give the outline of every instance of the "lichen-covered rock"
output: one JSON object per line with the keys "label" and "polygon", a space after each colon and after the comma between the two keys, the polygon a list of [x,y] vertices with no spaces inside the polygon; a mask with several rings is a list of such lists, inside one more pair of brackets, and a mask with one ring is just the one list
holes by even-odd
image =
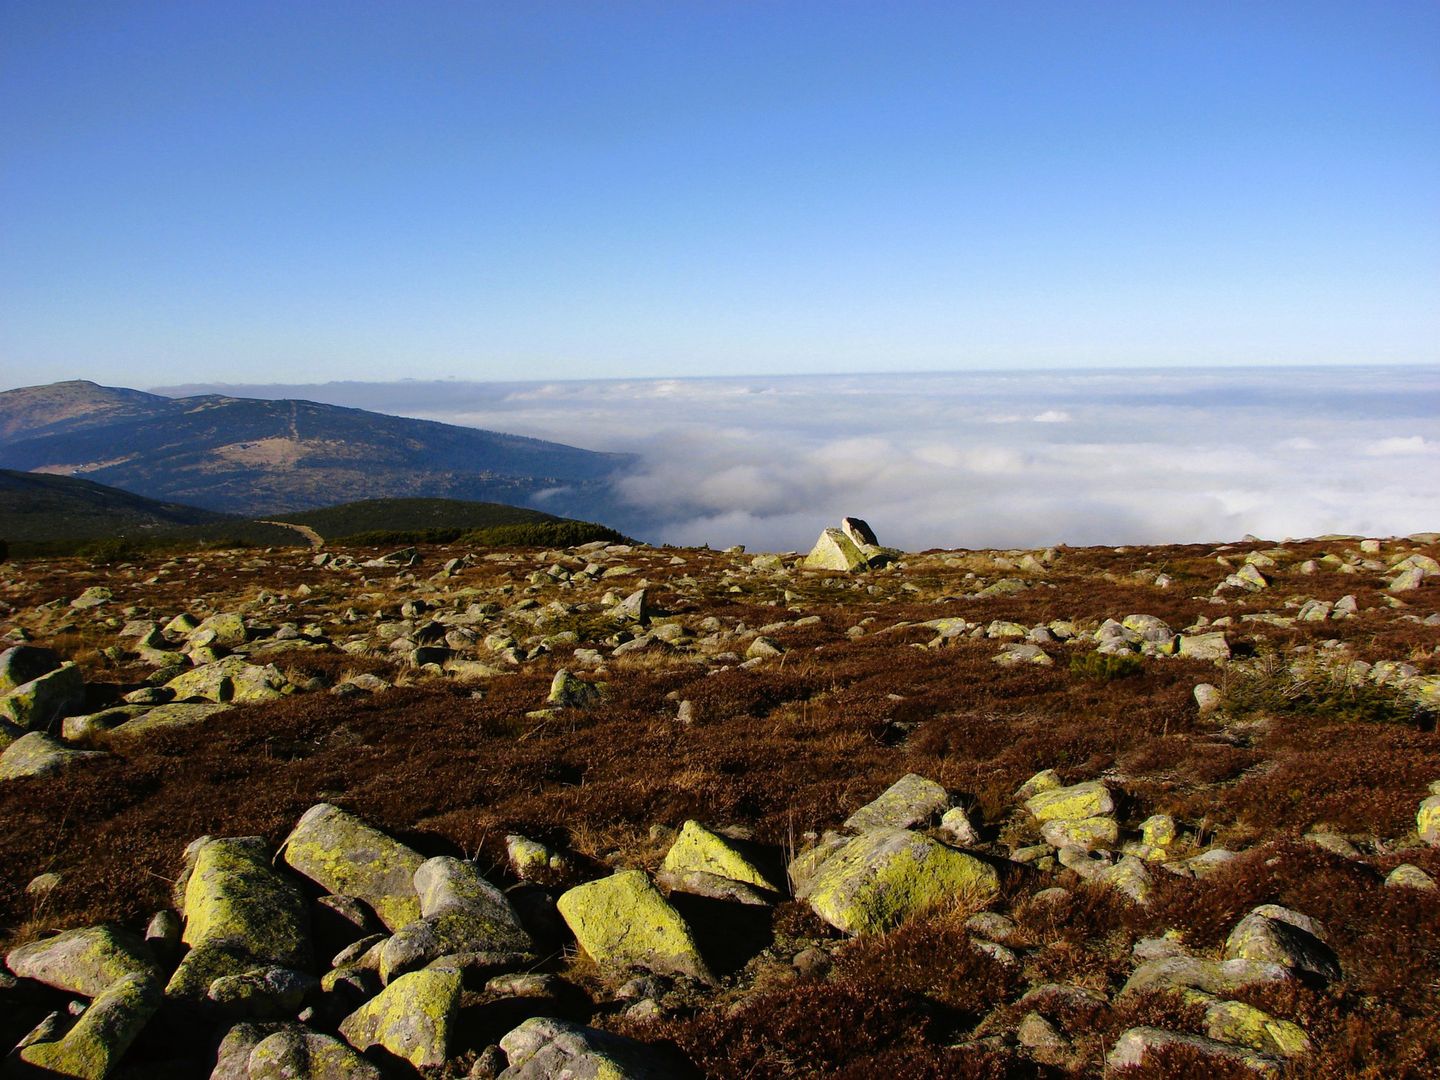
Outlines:
{"label": "lichen-covered rock", "polygon": [[677,1075],[674,1064],[653,1047],[625,1037],[549,1017],[533,1017],[501,1038],[500,1045],[510,1064],[499,1076],[503,1080],[667,1080]]}
{"label": "lichen-covered rock", "polygon": [[422,918],[399,929],[381,946],[380,975],[387,984],[399,974],[419,968],[443,956],[456,957],[458,963],[466,963],[469,956],[482,966],[518,966],[534,960],[534,945],[508,899],[499,889],[484,879],[475,864],[442,856],[425,861],[416,871],[413,881],[420,900]]}
{"label": "lichen-covered rock", "polygon": [[1113,848],[1118,844],[1119,834],[1118,824],[1112,816],[1096,816],[1070,820],[1059,819],[1044,822],[1041,832],[1045,842],[1056,848],[1074,847],[1084,851]]}
{"label": "lichen-covered rock", "polygon": [[382,1080],[382,1072],[345,1043],[333,1037],[294,1025],[288,1026],[261,1039],[250,1051],[246,1060],[245,1080]]}
{"label": "lichen-covered rock", "polygon": [[123,724],[144,715],[151,707],[146,704],[125,704],[86,714],[68,716],[62,720],[61,735],[65,742],[83,744],[98,742],[106,733]]}
{"label": "lichen-covered rock", "polygon": [[1285,983],[1293,978],[1288,968],[1278,964],[1245,959],[1217,961],[1187,956],[1173,956],[1144,961],[1131,975],[1120,994],[1125,995],[1150,990],[1176,990],[1195,989],[1217,997],[1227,997],[1259,987]]}
{"label": "lichen-covered rock", "polygon": [[123,976],[97,996],[68,1032],[55,1041],[34,1041],[19,1051],[20,1060],[41,1075],[71,1077],[80,1080],[102,1080],[112,1072],[162,1003],[157,981],[148,972]]}
{"label": "lichen-covered rock", "polygon": [[1338,959],[1324,940],[1321,928],[1307,917],[1275,905],[1265,905],[1251,912],[1233,929],[1226,942],[1224,953],[1227,959],[1240,959],[1277,964],[1300,973],[1326,980],[1338,979],[1341,975]]}
{"label": "lichen-covered rock", "polygon": [[682,874],[693,871],[716,875],[778,893],[779,888],[736,844],[706,828],[697,821],[688,820],[684,824],[662,863],[661,873]]}
{"label": "lichen-covered rock", "polygon": [[840,529],[825,528],[810,552],[799,564],[807,569],[855,572],[868,568],[879,553],[868,551],[858,545]]}
{"label": "lichen-covered rock", "polygon": [[1144,1065],[1153,1053],[1175,1047],[1184,1047],[1213,1061],[1218,1065],[1228,1067],[1240,1067],[1264,1076],[1279,1075],[1280,1061],[1250,1049],[1236,1046],[1207,1037],[1178,1033],[1147,1026],[1136,1026],[1123,1033],[1107,1056],[1105,1065],[1112,1070],[1122,1070]]}
{"label": "lichen-covered rock", "polygon": [[97,730],[89,736],[89,741],[105,747],[121,747],[160,731],[192,727],[206,722],[231,710],[231,705],[206,702],[173,702],[150,708],[141,715],[102,732]]}
{"label": "lichen-covered rock", "polygon": [[1003,646],[1001,651],[992,658],[995,662],[1004,666],[1014,666],[1024,664],[1040,666],[1053,666],[1054,661],[1040,646],[1032,643],[1011,643]]}
{"label": "lichen-covered rock", "polygon": [[357,817],[329,803],[319,803],[304,814],[282,845],[282,856],[290,867],[332,893],[357,897],[370,906],[385,926],[393,931],[421,918],[420,900],[414,884],[414,874],[425,861],[421,855]]}
{"label": "lichen-covered rock", "polygon": [[232,656],[196,667],[166,683],[166,688],[172,691],[178,699],[197,697],[218,703],[247,703],[269,701],[281,697],[289,683],[275,665],[256,665],[239,656]]}
{"label": "lichen-covered rock", "polygon": [[836,928],[851,934],[882,932],[894,927],[926,909],[951,900],[980,905],[994,897],[999,890],[998,875],[989,864],[910,830],[892,829],[870,831],[852,839],[827,858],[796,896],[808,901],[818,916]]}
{"label": "lichen-covered rock", "polygon": [[1206,1006],[1206,1024],[1209,1037],[1224,1042],[1244,1046],[1263,1053],[1286,1058],[1299,1056],[1309,1052],[1312,1044],[1303,1029],[1293,1022],[1277,1018],[1254,1006],[1238,1001],[1215,1001]]}
{"label": "lichen-covered rock", "polygon": [[1073,785],[1039,792],[1026,799],[1024,804],[1027,810],[1041,823],[1058,820],[1071,821],[1112,814],[1115,808],[1113,798],[1107,786],[1102,781],[1089,781]]}
{"label": "lichen-covered rock", "polygon": [[225,976],[242,975],[258,967],[274,966],[304,970],[311,965],[308,907],[298,887],[272,869],[269,848],[262,837],[206,838],[195,843],[186,851],[191,867],[185,886],[182,912],[185,924],[182,940],[191,947],[166,987],[167,996],[188,999],[205,999],[214,981]]}
{"label": "lichen-covered rock", "polygon": [[963,807],[953,806],[942,814],[939,827],[945,835],[945,839],[954,846],[971,847],[981,844],[982,838]]}
{"label": "lichen-covered rock", "polygon": [[72,749],[54,737],[39,731],[32,731],[18,738],[0,753],[0,781],[55,775],[71,765],[108,757],[104,752]]}
{"label": "lichen-covered rock", "polygon": [[67,992],[93,998],[121,979],[138,974],[153,979],[157,974],[153,960],[140,940],[125,930],[109,926],[96,926],[71,930],[15,948],[6,957],[6,964],[15,974]]}
{"label": "lichen-covered rock", "polygon": [[431,968],[404,974],[341,1022],[339,1032],[351,1046],[361,1051],[377,1045],[419,1068],[442,1065],[448,1056],[451,1031],[459,1005],[462,979],[459,970]]}
{"label": "lichen-covered rock", "polygon": [[51,650],[29,645],[20,644],[0,652],[0,696],[61,667],[60,658]]}
{"label": "lichen-covered rock", "polygon": [[1113,866],[1100,872],[1096,880],[1115,889],[1137,904],[1144,904],[1148,902],[1153,890],[1153,880],[1143,861],[1132,855],[1126,855]]}
{"label": "lichen-covered rock", "polygon": [[711,984],[715,979],[698,948],[690,927],[641,870],[628,870],[572,888],[559,897],[557,908],[581,947],[603,968],[616,973],[635,966],[660,974],[683,974]]}
{"label": "lichen-covered rock", "polygon": [[1030,777],[1016,790],[1015,798],[1023,802],[1037,795],[1059,789],[1063,786],[1058,774],[1052,769],[1044,769]]}
{"label": "lichen-covered rock", "polygon": [[93,586],[87,588],[77,597],[70,602],[70,608],[76,610],[84,610],[109,603],[114,598],[111,590],[103,586]]}
{"label": "lichen-covered rock", "polygon": [[79,709],[83,704],[85,691],[82,672],[76,664],[68,661],[59,667],[12,689],[0,697],[0,719],[22,730],[44,730],[65,716]]}
{"label": "lichen-covered rock", "polygon": [[319,989],[319,981],[312,975],[281,966],[267,965],[240,974],[218,977],[209,985],[208,998],[231,1016],[263,1019],[292,1017],[298,1013],[307,999]]}
{"label": "lichen-covered rock", "polygon": [[1225,633],[1220,631],[1213,631],[1199,634],[1180,635],[1177,640],[1176,655],[1182,658],[1211,661],[1221,661],[1230,659],[1231,651]]}
{"label": "lichen-covered rock", "polygon": [[1194,686],[1192,693],[1200,716],[1207,716],[1217,711],[1223,703],[1223,695],[1219,688],[1210,683],[1201,683]]}
{"label": "lichen-covered rock", "polygon": [[518,834],[509,834],[505,839],[508,858],[512,872],[522,881],[535,881],[556,873],[563,873],[567,867],[565,858],[545,844]]}
{"label": "lichen-covered rock", "polygon": [[222,612],[211,615],[206,618],[187,635],[189,642],[198,645],[216,645],[226,648],[235,648],[245,643],[248,635],[244,620],[239,614]]}
{"label": "lichen-covered rock", "polygon": [[1420,803],[1416,818],[1418,837],[1425,843],[1431,846],[1440,846],[1440,794],[1435,794],[1428,797]]}
{"label": "lichen-covered rock", "polygon": [[1435,891],[1440,888],[1432,877],[1419,867],[1406,863],[1398,866],[1386,877],[1385,882],[1386,887],[1405,887],[1429,891]]}
{"label": "lichen-covered rock", "polygon": [[603,694],[602,688],[597,684],[586,682],[574,676],[569,670],[562,668],[553,677],[546,704],[553,708],[588,708],[598,704],[602,700]]}
{"label": "lichen-covered rock", "polygon": [[674,871],[661,869],[656,876],[656,882],[667,890],[752,906],[768,907],[775,903],[778,895],[773,891],[704,871]]}

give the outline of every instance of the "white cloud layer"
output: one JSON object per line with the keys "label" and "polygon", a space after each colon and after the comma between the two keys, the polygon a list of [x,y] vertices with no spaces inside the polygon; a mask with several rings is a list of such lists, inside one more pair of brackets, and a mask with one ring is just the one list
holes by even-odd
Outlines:
{"label": "white cloud layer", "polygon": [[807,547],[821,527],[849,514],[867,518],[884,542],[907,548],[1206,541],[1255,534],[1269,538],[1341,532],[1386,535],[1440,529],[1440,370],[1332,368],[1166,372],[1116,371],[739,378],[532,383],[424,383],[225,388],[231,392],[304,397],[639,454],[640,465],[618,483],[620,521],[654,541],[777,550]]}

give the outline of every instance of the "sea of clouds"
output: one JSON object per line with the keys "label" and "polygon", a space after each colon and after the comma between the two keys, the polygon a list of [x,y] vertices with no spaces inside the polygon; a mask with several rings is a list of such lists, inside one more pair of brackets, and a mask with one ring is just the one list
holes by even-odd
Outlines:
{"label": "sea of clouds", "polygon": [[[616,482],[612,523],[654,542],[783,550],[807,548],[821,528],[848,514],[867,518],[883,542],[908,549],[1235,540],[1248,533],[1272,540],[1337,532],[1384,536],[1440,529],[1440,368],[1381,368],[1040,371],[528,382],[420,382],[223,387],[244,396],[299,397],[636,454],[637,464]],[[565,512],[566,492],[543,494],[535,505]],[[168,389],[170,393],[220,389],[209,386]]]}

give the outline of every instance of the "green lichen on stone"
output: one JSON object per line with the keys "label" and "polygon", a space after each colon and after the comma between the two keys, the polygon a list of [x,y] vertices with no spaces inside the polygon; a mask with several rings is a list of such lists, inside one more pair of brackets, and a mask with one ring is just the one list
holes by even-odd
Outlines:
{"label": "green lichen on stone", "polygon": [[780,891],[776,884],[747,858],[736,845],[693,820],[688,820],[684,824],[662,863],[661,872],[678,873],[697,871],[713,874],[775,892]]}
{"label": "green lichen on stone", "polygon": [[1091,781],[1041,792],[1033,795],[1025,801],[1025,807],[1041,823],[1058,820],[1069,821],[1110,814],[1114,809],[1113,798],[1104,783],[1099,781]]}
{"label": "green lichen on stone", "polygon": [[345,1018],[339,1026],[340,1034],[360,1052],[377,1045],[418,1068],[441,1065],[446,1060],[451,1031],[459,1004],[462,981],[460,971],[442,968],[417,971],[399,977],[378,995]]}
{"label": "green lichen on stone", "polygon": [[150,974],[132,974],[119,979],[96,998],[68,1032],[58,1040],[33,1042],[19,1051],[21,1061],[43,1075],[70,1077],[80,1080],[102,1080],[112,1072],[162,1002],[158,984]]}
{"label": "green lichen on stone", "polygon": [[1311,1049],[1310,1040],[1302,1028],[1290,1021],[1279,1019],[1256,1007],[1237,1001],[1216,1001],[1206,1006],[1207,1035],[1214,1039],[1247,1047],[1265,1053],[1288,1057],[1303,1055]]}
{"label": "green lichen on stone", "polygon": [[616,972],[636,966],[661,974],[684,974],[712,984],[715,980],[697,946],[690,927],[641,870],[628,870],[570,889],[560,897],[556,905],[582,948],[603,968]]}
{"label": "green lichen on stone", "polygon": [[844,824],[845,828],[858,832],[881,828],[907,828],[926,823],[946,810],[950,805],[949,795],[943,786],[924,777],[911,773],[901,777],[877,798],[851,815]]}
{"label": "green lichen on stone", "polygon": [[282,846],[283,859],[297,872],[321,885],[330,893],[357,897],[370,906],[388,929],[394,931],[422,917],[413,875],[426,860],[418,853],[356,817],[328,803],[320,803],[305,813]]}
{"label": "green lichen on stone", "polygon": [[1432,846],[1440,846],[1440,794],[1428,796],[1420,803],[1416,818],[1419,838],[1425,843]]}
{"label": "green lichen on stone", "polygon": [[331,1036],[297,1027],[291,1027],[276,1032],[260,1040],[246,1056],[242,1075],[251,1080],[381,1080],[381,1071],[343,1042]]}
{"label": "green lichen on stone", "polygon": [[987,863],[941,844],[919,833],[897,829],[872,831],[855,838],[828,858],[797,895],[808,901],[818,916],[836,928],[851,934],[878,933],[894,928],[922,911],[950,901],[979,906],[999,893],[998,874]]}
{"label": "green lichen on stone", "polygon": [[186,883],[182,913],[186,921],[182,940],[192,948],[175,972],[166,991],[169,997],[204,997],[214,979],[239,974],[258,966],[273,965],[304,970],[310,966],[308,909],[300,890],[271,868],[268,845],[259,837],[204,839],[193,853],[193,865]]}
{"label": "green lichen on stone", "polygon": [[169,681],[166,685],[179,699],[198,697],[219,703],[251,703],[273,700],[282,696],[289,683],[275,665],[252,665],[244,657],[232,656],[199,666]]}
{"label": "green lichen on stone", "polygon": [[84,698],[84,682],[82,672],[76,664],[68,662],[56,669],[17,687],[0,697],[0,719],[24,730],[37,730],[45,728],[82,705]]}
{"label": "green lichen on stone", "polygon": [[50,735],[33,730],[14,740],[0,754],[0,781],[53,775],[73,764],[108,757],[103,752],[72,749]]}
{"label": "green lichen on stone", "polygon": [[119,980],[134,975],[155,978],[155,965],[142,942],[125,930],[103,925],[71,930],[15,948],[6,957],[6,964],[14,974],[84,997],[96,997]]}
{"label": "green lichen on stone", "polygon": [[90,738],[97,744],[111,747],[120,746],[162,730],[177,729],[198,725],[230,710],[231,705],[212,703],[184,703],[176,702],[154,707],[139,716],[106,731],[94,733]]}

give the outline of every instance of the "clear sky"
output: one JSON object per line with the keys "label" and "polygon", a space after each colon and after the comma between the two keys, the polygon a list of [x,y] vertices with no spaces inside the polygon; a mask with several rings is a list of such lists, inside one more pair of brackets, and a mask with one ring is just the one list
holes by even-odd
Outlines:
{"label": "clear sky", "polygon": [[490,379],[1156,364],[1440,363],[1440,4],[1430,1],[1280,3],[558,2],[0,0],[0,387],[79,377],[128,386],[204,381],[444,378]]}

